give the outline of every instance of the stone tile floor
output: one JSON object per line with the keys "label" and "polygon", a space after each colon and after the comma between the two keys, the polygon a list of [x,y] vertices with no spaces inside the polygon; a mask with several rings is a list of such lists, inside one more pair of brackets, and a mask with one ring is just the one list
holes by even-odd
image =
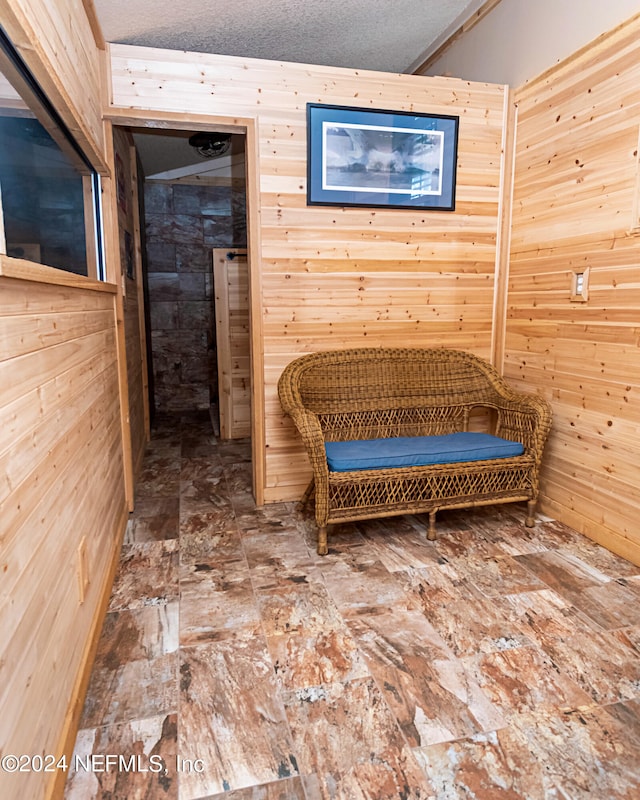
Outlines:
{"label": "stone tile floor", "polygon": [[[640,797],[640,570],[555,521],[542,519],[534,530],[525,529],[520,505],[439,514],[437,542],[426,541],[424,520],[413,515],[339,527],[330,538],[330,554],[318,558],[310,510],[302,515],[293,502],[256,509],[250,493],[249,443],[217,441],[206,413],[159,419],[148,449],[87,696],[75,752],[88,767],[69,773],[66,800],[120,799],[333,800],[629,800]],[[105,769],[104,754],[123,757]]]}

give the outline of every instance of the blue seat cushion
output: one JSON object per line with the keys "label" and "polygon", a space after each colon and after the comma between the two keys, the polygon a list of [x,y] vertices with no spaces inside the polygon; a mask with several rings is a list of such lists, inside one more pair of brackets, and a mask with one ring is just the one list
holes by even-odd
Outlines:
{"label": "blue seat cushion", "polygon": [[494,459],[523,455],[524,449],[523,444],[484,433],[474,432],[458,432],[439,436],[402,437],[366,440],[327,442],[325,445],[329,470],[336,472],[382,468],[405,467]]}

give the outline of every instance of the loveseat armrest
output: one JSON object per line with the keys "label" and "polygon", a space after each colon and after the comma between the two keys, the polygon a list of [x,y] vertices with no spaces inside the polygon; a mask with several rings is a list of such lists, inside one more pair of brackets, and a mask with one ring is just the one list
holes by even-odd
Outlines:
{"label": "loveseat armrest", "polygon": [[315,490],[315,514],[318,527],[326,526],[329,512],[329,473],[326,454],[324,435],[317,415],[300,407],[288,410],[290,415],[300,435],[309,459],[313,472],[313,479]]}
{"label": "loveseat armrest", "polygon": [[534,456],[538,467],[541,460],[544,447],[552,423],[552,413],[550,404],[543,398],[537,395],[510,390],[507,397],[503,398],[499,404],[497,410],[498,417],[497,422],[496,435],[506,439],[521,442],[529,453]]}
{"label": "loveseat armrest", "polygon": [[328,474],[325,446],[325,441],[321,426],[317,415],[305,409],[299,408],[290,411],[290,415],[299,433],[310,461],[316,477],[324,474]]}

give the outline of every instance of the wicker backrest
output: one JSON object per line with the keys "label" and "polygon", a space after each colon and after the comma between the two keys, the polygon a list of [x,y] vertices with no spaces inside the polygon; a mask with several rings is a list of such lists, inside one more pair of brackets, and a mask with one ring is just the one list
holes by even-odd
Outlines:
{"label": "wicker backrest", "polygon": [[280,378],[279,391],[283,409],[290,414],[297,408],[310,411],[317,415],[327,439],[360,439],[396,436],[437,435],[466,429],[470,409],[476,406],[498,407],[512,391],[489,363],[470,353],[446,349],[362,348],[308,354],[290,363]]}

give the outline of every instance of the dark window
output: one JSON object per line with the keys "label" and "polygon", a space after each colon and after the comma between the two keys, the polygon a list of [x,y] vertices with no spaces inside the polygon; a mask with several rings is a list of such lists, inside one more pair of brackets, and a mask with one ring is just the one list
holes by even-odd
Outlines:
{"label": "dark window", "polygon": [[4,229],[4,248],[7,255],[37,262],[81,275],[103,279],[99,208],[100,188],[99,177],[1,29],[0,30],[0,197]]}

